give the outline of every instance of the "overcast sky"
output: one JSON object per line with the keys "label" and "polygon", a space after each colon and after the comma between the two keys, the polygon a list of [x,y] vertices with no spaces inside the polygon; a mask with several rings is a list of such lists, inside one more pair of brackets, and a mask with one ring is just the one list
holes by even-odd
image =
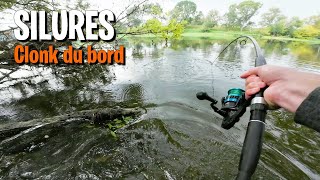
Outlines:
{"label": "overcast sky", "polygon": [[[260,14],[264,12],[268,9],[272,7],[276,7],[280,8],[284,15],[291,17],[296,16],[303,18],[314,15],[319,14],[320,14],[320,0],[254,0],[263,3],[263,5],[259,12],[260,12]],[[228,8],[231,4],[238,3],[242,2],[244,0],[193,0],[197,5],[199,10],[203,11],[206,14],[209,10],[214,9],[215,9],[223,13],[225,13],[228,9]],[[174,4],[180,1],[178,0],[170,0]]]}
{"label": "overcast sky", "polygon": [[[297,16],[301,18],[305,18],[314,15],[320,15],[320,0],[254,0],[263,3],[263,5],[259,12],[258,16],[254,17],[253,21],[259,21],[261,14],[265,12],[272,7],[276,7],[280,8],[283,14],[289,17]],[[197,4],[198,10],[202,11],[205,15],[209,10],[214,9],[220,11],[221,15],[227,12],[228,8],[231,4],[238,3],[242,2],[244,0],[192,0]],[[134,0],[86,0],[93,5],[90,9],[99,9],[97,10],[107,9],[112,10],[115,14],[119,14],[119,12],[125,8],[129,4]],[[148,0],[151,1],[157,2],[164,7],[165,11],[171,10],[180,0]],[[1,17],[5,16],[5,19],[0,19],[1,29],[7,29],[7,25],[12,24],[12,19],[13,15],[8,14]],[[56,0],[59,2],[69,3],[70,0]],[[71,0],[72,1],[76,0]]]}

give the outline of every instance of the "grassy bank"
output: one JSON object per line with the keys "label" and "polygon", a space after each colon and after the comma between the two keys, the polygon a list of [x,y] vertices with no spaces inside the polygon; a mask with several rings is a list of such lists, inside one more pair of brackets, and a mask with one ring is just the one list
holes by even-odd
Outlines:
{"label": "grassy bank", "polygon": [[215,39],[233,39],[241,35],[249,35],[259,39],[270,40],[289,41],[294,41],[305,42],[315,44],[320,44],[320,39],[302,39],[286,37],[279,37],[262,35],[262,34],[256,31],[244,31],[230,30],[214,29],[204,32],[203,32],[202,28],[198,27],[187,27],[182,35],[184,37],[192,38],[193,37]]}
{"label": "grassy bank", "polygon": [[[231,40],[242,35],[249,35],[254,37],[258,39],[267,40],[289,41],[304,42],[312,44],[320,44],[320,40],[316,39],[302,39],[285,37],[265,36],[257,34],[250,32],[230,31],[215,31],[211,32],[184,32],[182,35],[183,38],[198,38],[222,40]],[[152,34],[146,34],[144,35],[138,35],[134,37],[153,38],[160,38]]]}
{"label": "grassy bank", "polygon": [[[203,32],[201,27],[189,27],[184,30],[184,31],[182,35],[183,38],[201,38],[208,39],[227,40],[231,40],[242,35],[249,35],[254,37],[258,39],[267,40],[289,41],[304,42],[312,44],[320,44],[320,39],[302,39],[286,37],[276,36],[278,37],[272,36],[263,35],[257,31],[247,31],[233,30],[213,29],[206,32]],[[139,35],[135,37],[154,38],[158,38],[154,35],[152,34],[145,34],[143,35]]]}

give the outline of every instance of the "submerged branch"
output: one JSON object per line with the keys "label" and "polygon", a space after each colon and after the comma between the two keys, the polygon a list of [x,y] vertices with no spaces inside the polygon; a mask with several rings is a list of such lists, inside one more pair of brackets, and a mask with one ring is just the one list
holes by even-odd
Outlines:
{"label": "submerged branch", "polygon": [[[0,125],[0,139],[3,140],[0,144],[1,147],[5,142],[10,141],[13,137],[10,136],[18,136],[22,134],[20,132],[27,130],[31,130],[48,126],[53,127],[60,126],[72,123],[92,123],[98,125],[104,125],[110,122],[115,119],[120,118],[124,116],[128,116],[137,117],[145,113],[145,110],[141,108],[104,108],[102,109],[86,110],[70,114],[57,116],[52,117],[48,118],[35,119],[27,121],[19,122],[6,123]],[[12,137],[10,138],[6,139],[7,137]]]}

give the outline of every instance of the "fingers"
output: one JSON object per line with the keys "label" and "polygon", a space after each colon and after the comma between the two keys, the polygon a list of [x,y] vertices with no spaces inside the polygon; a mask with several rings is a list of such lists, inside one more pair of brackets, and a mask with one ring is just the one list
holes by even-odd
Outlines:
{"label": "fingers", "polygon": [[251,83],[254,82],[261,82],[260,78],[258,76],[254,75],[250,75],[250,76],[246,78],[245,86],[246,86]]}
{"label": "fingers", "polygon": [[245,98],[248,99],[253,95],[259,92],[260,90],[260,88],[256,87],[257,88],[247,89],[246,88],[245,94]]}
{"label": "fingers", "polygon": [[254,82],[252,83],[251,83],[247,86],[246,87],[245,95],[246,99],[248,99],[253,95],[259,92],[260,90],[261,89],[265,87],[266,85],[265,83],[261,82]]}
{"label": "fingers", "polygon": [[246,88],[247,89],[259,88],[263,88],[267,85],[263,82],[261,81],[259,82],[252,82],[247,85]]}
{"label": "fingers", "polygon": [[259,92],[262,87],[263,89],[266,85],[266,83],[262,82],[262,80],[257,76],[255,75],[251,75],[247,77],[246,81],[245,85],[246,83],[246,90],[245,95],[247,100],[248,99],[253,95]]}
{"label": "fingers", "polygon": [[260,77],[259,77],[255,75],[250,75],[250,76],[246,78],[246,82],[245,83],[246,89],[248,85],[251,84],[252,86],[256,86],[262,88],[266,85],[265,84]]}
{"label": "fingers", "polygon": [[282,79],[288,76],[289,72],[288,74],[289,69],[287,68],[280,67],[269,65],[262,65],[264,66],[255,67],[250,69],[243,73],[240,77],[244,79],[249,77],[253,75],[260,77],[263,81],[267,83],[268,85],[280,79]]}
{"label": "fingers", "polygon": [[260,67],[255,67],[253,68],[252,68],[245,72],[239,77],[244,78],[246,78],[252,75],[256,75],[257,76],[260,69]]}

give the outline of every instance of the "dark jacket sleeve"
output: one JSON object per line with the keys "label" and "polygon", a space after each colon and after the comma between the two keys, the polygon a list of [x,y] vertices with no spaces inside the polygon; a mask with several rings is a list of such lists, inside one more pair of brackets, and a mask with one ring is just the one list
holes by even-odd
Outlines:
{"label": "dark jacket sleeve", "polygon": [[320,132],[320,87],[317,88],[309,94],[309,95],[302,103],[298,108],[295,115],[294,121],[297,123],[304,125],[317,131]]}

